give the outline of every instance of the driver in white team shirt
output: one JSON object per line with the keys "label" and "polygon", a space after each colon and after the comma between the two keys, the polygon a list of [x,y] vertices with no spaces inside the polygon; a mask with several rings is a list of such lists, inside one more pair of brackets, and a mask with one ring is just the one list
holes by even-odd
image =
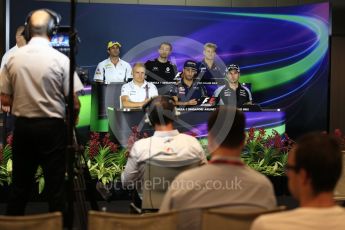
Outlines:
{"label": "driver in white team shirt", "polygon": [[131,76],[132,70],[130,64],[119,58],[120,52],[121,44],[118,42],[109,41],[107,47],[107,51],[109,55],[109,58],[108,58],[103,61],[99,63],[96,69],[94,77],[94,81],[99,82],[111,83],[118,82],[126,82],[133,77]]}
{"label": "driver in white team shirt", "polygon": [[130,82],[123,85],[121,89],[121,98],[122,108],[134,108],[141,107],[149,101],[153,97],[158,95],[158,90],[154,84],[145,80],[146,76],[145,72],[146,70],[144,63],[136,63],[133,67],[133,80]]}

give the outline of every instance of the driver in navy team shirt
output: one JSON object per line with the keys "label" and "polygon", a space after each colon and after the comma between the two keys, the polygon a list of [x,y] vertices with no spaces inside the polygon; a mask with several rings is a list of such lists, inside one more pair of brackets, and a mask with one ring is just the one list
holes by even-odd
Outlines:
{"label": "driver in navy team shirt", "polygon": [[218,84],[222,84],[224,83],[224,79],[223,78],[225,70],[225,66],[221,63],[216,61],[217,52],[217,45],[213,43],[206,43],[204,46],[203,54],[204,56],[203,60],[197,63],[198,78],[200,82],[204,84],[208,91],[208,96],[212,96],[214,92],[217,88]]}
{"label": "driver in navy team shirt", "polygon": [[204,100],[207,95],[207,91],[205,87],[201,84],[200,84],[198,80],[195,80],[196,72],[197,74],[196,62],[192,60],[187,60],[184,64],[183,72],[182,72],[180,81],[176,85],[172,86],[171,91],[170,89],[170,94],[173,98],[176,104],[176,105],[189,106],[200,104]]}

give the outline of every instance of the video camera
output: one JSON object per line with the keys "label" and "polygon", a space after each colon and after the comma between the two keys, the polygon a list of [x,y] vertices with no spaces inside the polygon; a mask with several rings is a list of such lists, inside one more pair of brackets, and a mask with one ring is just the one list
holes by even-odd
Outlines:
{"label": "video camera", "polygon": [[[70,26],[60,26],[58,29],[57,33],[51,37],[51,41],[50,42],[53,48],[54,48],[67,56],[69,56],[70,49],[70,45],[69,41],[70,39]],[[84,85],[89,84],[88,79],[88,70],[80,67],[76,67],[76,71],[80,79]],[[79,37],[77,37],[77,44],[79,41]]]}
{"label": "video camera", "polygon": [[57,31],[57,33],[52,36],[50,42],[53,48],[54,48],[68,56],[70,51],[69,36],[70,31],[70,27],[68,26],[60,26]]}

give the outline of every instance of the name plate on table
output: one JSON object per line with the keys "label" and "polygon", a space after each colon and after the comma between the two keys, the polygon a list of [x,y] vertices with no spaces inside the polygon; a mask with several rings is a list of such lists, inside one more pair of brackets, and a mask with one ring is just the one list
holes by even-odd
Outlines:
{"label": "name plate on table", "polygon": [[[153,128],[149,124],[145,123],[146,118],[145,113],[142,109],[120,109],[108,108],[109,130],[123,146],[126,146],[128,139],[132,132],[132,127],[137,127],[139,131],[145,133],[149,136],[153,134]],[[180,107],[176,109],[181,112],[174,124],[175,127],[179,132],[193,135],[197,137],[207,137],[207,121],[210,113],[216,109],[215,107]],[[246,117],[246,128],[248,129],[252,127],[259,128],[270,129],[274,128],[280,133],[285,132],[285,112],[278,110],[264,110],[260,112],[244,112]]]}

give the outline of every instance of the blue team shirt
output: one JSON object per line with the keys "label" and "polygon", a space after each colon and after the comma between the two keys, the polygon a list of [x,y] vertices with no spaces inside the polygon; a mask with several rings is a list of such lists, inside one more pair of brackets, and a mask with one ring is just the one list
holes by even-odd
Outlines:
{"label": "blue team shirt", "polygon": [[170,91],[170,95],[172,96],[176,96],[178,97],[178,101],[185,102],[186,102],[192,99],[196,99],[197,100],[203,97],[207,96],[207,91],[203,84],[198,83],[200,82],[194,81],[193,83],[190,87],[184,83],[183,79],[180,79],[182,80],[175,85],[173,85]]}

